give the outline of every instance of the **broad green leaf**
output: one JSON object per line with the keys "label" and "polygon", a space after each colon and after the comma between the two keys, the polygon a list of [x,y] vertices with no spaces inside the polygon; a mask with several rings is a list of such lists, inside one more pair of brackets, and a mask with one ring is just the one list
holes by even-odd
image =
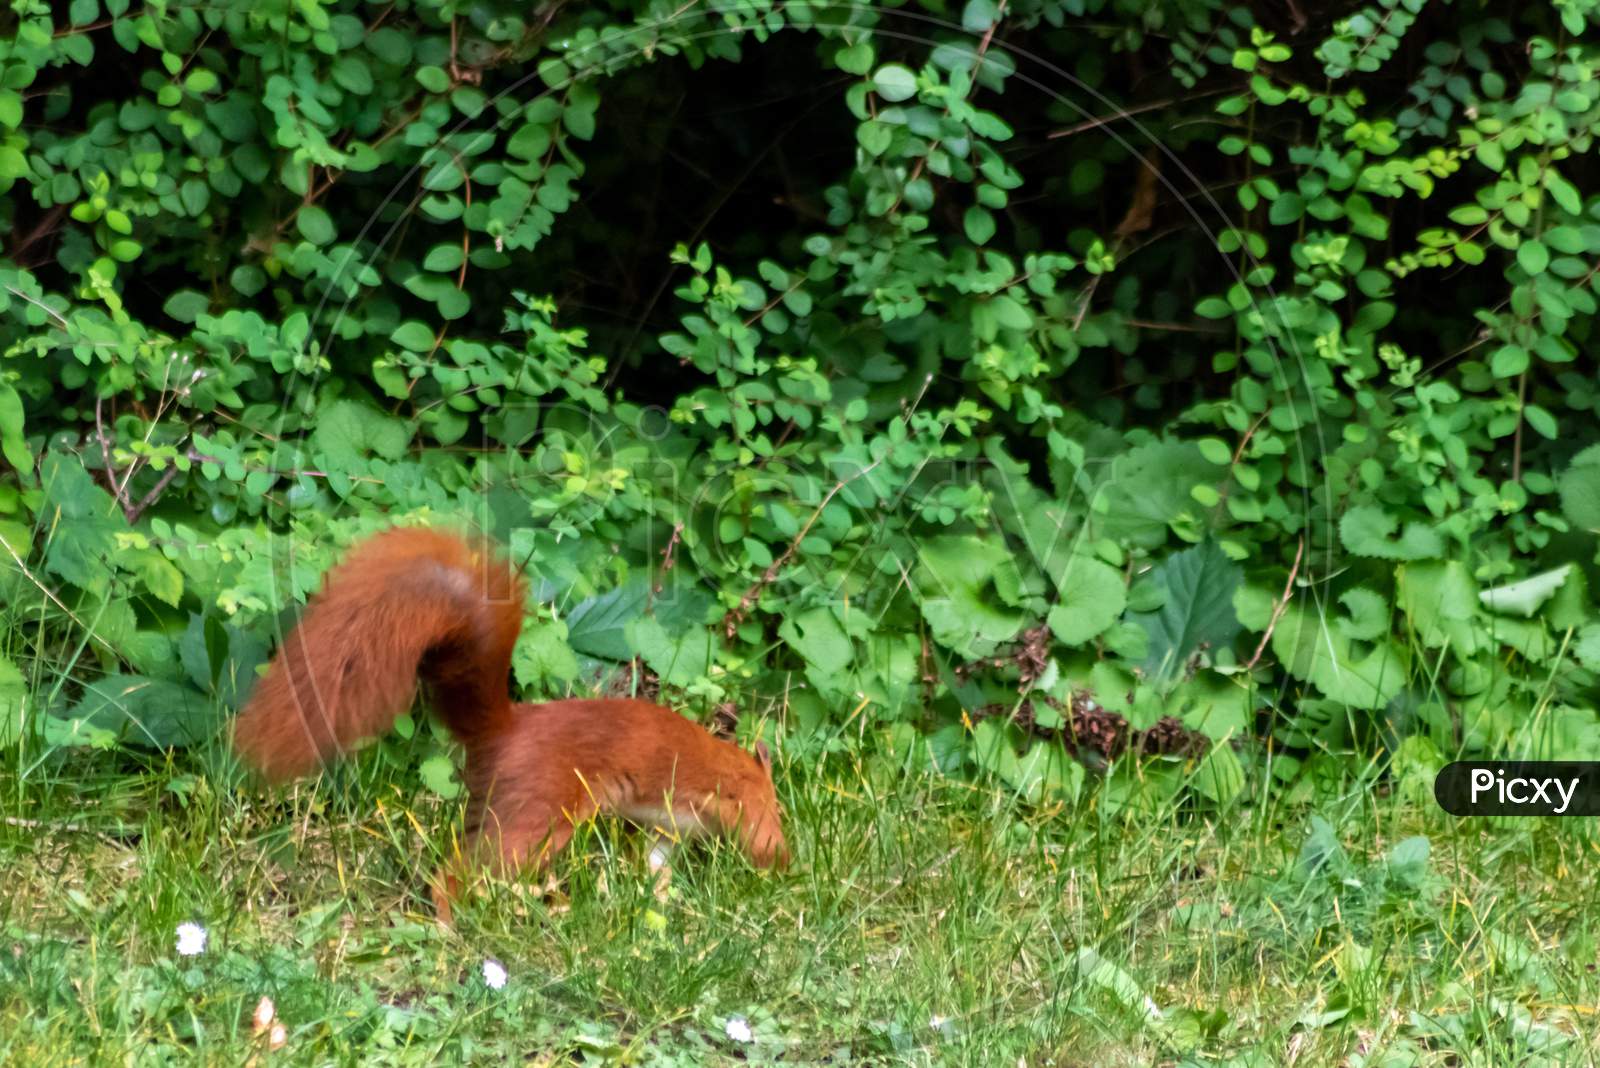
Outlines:
{"label": "broad green leaf", "polygon": [[10,660],[0,654],[0,751],[15,744],[23,738],[26,727],[27,703],[26,681],[20,669]]}
{"label": "broad green leaf", "polygon": [[1243,576],[1239,565],[1228,559],[1212,539],[1196,546],[1170,555],[1147,576],[1165,595],[1160,609],[1152,613],[1130,613],[1127,620],[1144,628],[1149,637],[1149,655],[1142,665],[1147,679],[1159,687],[1183,673],[1191,657],[1202,650],[1227,647],[1242,627],[1232,605],[1234,594]]}
{"label": "broad green leaf", "polygon": [[13,387],[4,382],[0,382],[0,455],[17,470],[26,474],[31,473],[33,466],[33,458],[24,435],[25,414],[21,399]]}
{"label": "broad green leaf", "polygon": [[463,788],[456,778],[456,769],[450,758],[443,754],[437,754],[424,760],[418,768],[419,776],[426,787],[444,800],[450,800],[460,795]]}
{"label": "broad green leaf", "polygon": [[41,515],[42,525],[48,529],[45,564],[49,571],[85,591],[98,594],[108,589],[117,550],[116,534],[127,529],[125,520],[109,494],[97,486],[74,455],[50,451],[43,461],[41,473],[45,491],[45,507]]}
{"label": "broad green leaf", "polygon": [[919,547],[915,586],[921,611],[935,640],[965,657],[985,656],[1000,642],[1011,638],[1021,629],[1027,618],[1017,608],[1020,595],[1020,576],[1008,551],[1000,542],[969,535],[944,535],[929,539]]}
{"label": "broad green leaf", "polygon": [[645,616],[633,620],[629,626],[628,634],[631,644],[661,681],[671,686],[686,687],[707,677],[715,655],[715,635],[709,627],[690,628],[672,637],[654,616]]}
{"label": "broad green leaf", "polygon": [[325,405],[310,440],[313,447],[333,468],[346,475],[364,472],[371,455],[394,461],[404,455],[410,443],[411,435],[407,424],[376,408],[356,400],[341,400]]}
{"label": "broad green leaf", "polygon": [[220,710],[196,690],[165,679],[116,674],[107,676],[85,686],[83,698],[67,713],[67,720],[81,719],[93,726],[112,732],[118,739],[135,745],[162,749],[195,744],[210,736],[221,724]]}
{"label": "broad green leaf", "polygon": [[525,626],[513,651],[512,666],[519,687],[532,688],[551,682],[568,683],[575,681],[579,674],[579,666],[573,649],[568,640],[568,625],[559,619],[545,622],[532,622]]}
{"label": "broad green leaf", "polygon": [[1094,639],[1120,617],[1126,604],[1126,591],[1121,573],[1099,560],[1085,556],[1076,556],[1068,560],[1059,579],[1059,602],[1050,609],[1048,623],[1057,640],[1067,645],[1081,645]]}
{"label": "broad green leaf", "polygon": [[1193,442],[1157,441],[1128,450],[1113,461],[1110,474],[1094,501],[1096,535],[1142,548],[1155,549],[1164,545],[1175,528],[1194,535],[1190,540],[1199,541],[1203,514],[1190,493],[1196,484],[1218,485],[1226,476],[1227,468],[1208,461]]}
{"label": "broad green leaf", "polygon": [[1347,550],[1356,555],[1394,560],[1413,561],[1441,556],[1444,551],[1444,539],[1433,529],[1419,522],[1407,522],[1403,536],[1394,537],[1400,521],[1376,505],[1361,505],[1348,509],[1340,521],[1340,537]]}
{"label": "broad green leaf", "polygon": [[1560,567],[1528,577],[1519,581],[1483,590],[1479,594],[1479,599],[1484,606],[1494,612],[1530,617],[1547,601],[1552,597],[1567,579],[1573,565],[1567,564]]}
{"label": "broad green leaf", "polygon": [[1196,769],[1192,781],[1194,789],[1202,796],[1218,804],[1226,804],[1244,790],[1246,784],[1243,768],[1232,748],[1225,743],[1211,745]]}
{"label": "broad green leaf", "polygon": [[1574,526],[1592,533],[1600,533],[1600,445],[1592,445],[1576,454],[1569,467],[1559,476],[1558,485],[1563,513]]}
{"label": "broad green leaf", "polygon": [[1364,652],[1359,651],[1337,628],[1328,626],[1308,607],[1294,600],[1283,613],[1271,637],[1271,648],[1286,670],[1296,677],[1312,683],[1331,700],[1354,708],[1380,709],[1395,697],[1406,683],[1407,661],[1403,649],[1388,639],[1374,643]]}

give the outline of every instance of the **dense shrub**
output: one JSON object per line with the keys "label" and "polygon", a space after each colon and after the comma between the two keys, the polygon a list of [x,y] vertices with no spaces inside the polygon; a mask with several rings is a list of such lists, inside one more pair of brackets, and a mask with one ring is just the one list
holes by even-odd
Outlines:
{"label": "dense shrub", "polygon": [[775,713],[801,760],[871,729],[911,760],[987,768],[1027,794],[1077,793],[1083,774],[1060,741],[1107,709],[1145,731],[1169,715],[1210,740],[1272,738],[1274,746],[1192,745],[1134,778],[1119,764],[1108,800],[1187,782],[1212,801],[1351,751],[1387,750],[1423,770],[1459,750],[1600,755],[1594,701],[1600,639],[1590,589],[1600,515],[1594,344],[1600,217],[1591,182],[1600,67],[1585,5],[1227,5],[1209,0],[862,5],[795,2],[543,4],[286,0],[184,4],[14,0],[0,46],[0,202],[3,206],[0,521],[9,609],[0,673],[5,745],[185,743],[210,736],[277,632],[278,614],[351,539],[397,519],[468,518],[496,532],[539,581],[516,681],[532,697],[645,677],[693,708]]}

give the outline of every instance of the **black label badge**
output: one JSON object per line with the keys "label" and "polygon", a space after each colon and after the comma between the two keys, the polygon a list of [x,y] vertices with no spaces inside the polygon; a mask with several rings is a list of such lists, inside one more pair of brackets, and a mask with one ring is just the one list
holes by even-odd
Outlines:
{"label": "black label badge", "polygon": [[1446,766],[1437,775],[1434,786],[1435,799],[1446,812],[1459,816],[1600,816],[1600,762],[1474,761],[1457,761]]}

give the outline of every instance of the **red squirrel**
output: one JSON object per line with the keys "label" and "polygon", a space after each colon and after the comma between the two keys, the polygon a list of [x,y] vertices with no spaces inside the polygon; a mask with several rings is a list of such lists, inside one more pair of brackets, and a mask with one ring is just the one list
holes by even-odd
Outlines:
{"label": "red squirrel", "polygon": [[[233,740],[242,757],[273,782],[307,774],[360,741],[383,733],[410,707],[419,678],[428,685],[434,711],[466,751],[467,860],[503,875],[541,867],[570,840],[576,825],[604,811],[675,837],[717,834],[735,837],[757,866],[787,865],[788,856],[767,748],[758,742],[753,755],[665,707],[633,699],[576,699],[514,705],[507,692],[512,651],[522,625],[524,584],[492,546],[433,529],[395,527],[359,545],[327,575],[235,722]],[[447,923],[460,878],[446,870],[435,879],[434,895],[441,919]]]}

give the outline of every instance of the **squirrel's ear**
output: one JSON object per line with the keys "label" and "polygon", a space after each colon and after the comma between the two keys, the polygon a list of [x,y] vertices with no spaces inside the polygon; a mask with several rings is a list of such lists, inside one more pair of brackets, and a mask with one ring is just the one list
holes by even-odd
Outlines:
{"label": "squirrel's ear", "polygon": [[772,760],[770,752],[765,742],[758,740],[755,745],[754,750],[754,754],[758,762],[764,770],[770,773],[772,769]]}

